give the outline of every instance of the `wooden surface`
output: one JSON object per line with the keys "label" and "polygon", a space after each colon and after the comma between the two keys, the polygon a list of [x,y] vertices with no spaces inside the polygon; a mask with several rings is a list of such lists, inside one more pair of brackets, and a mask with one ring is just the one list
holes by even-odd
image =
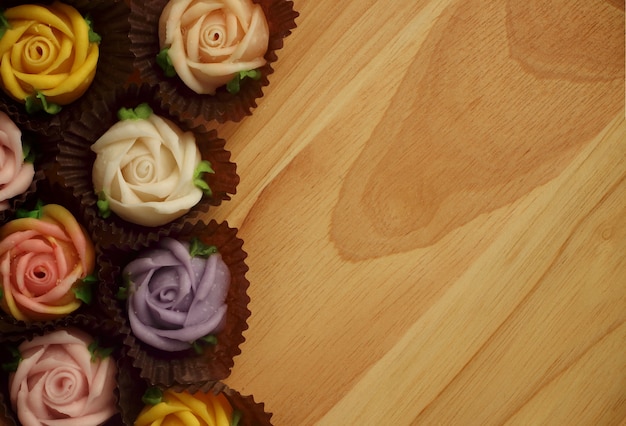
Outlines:
{"label": "wooden surface", "polygon": [[396,0],[295,0],[298,28],[287,38],[264,97],[251,118],[218,127],[237,163],[241,183],[234,197],[211,215],[239,228],[248,257],[252,317],[228,384],[265,402],[276,425],[486,425],[490,424],[609,425],[626,423],[626,123],[624,119],[624,3],[618,0]]}

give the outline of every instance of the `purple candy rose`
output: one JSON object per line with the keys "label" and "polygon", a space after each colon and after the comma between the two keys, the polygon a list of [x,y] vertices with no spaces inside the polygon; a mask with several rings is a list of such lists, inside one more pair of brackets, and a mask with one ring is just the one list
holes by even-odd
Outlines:
{"label": "purple candy rose", "polygon": [[230,272],[219,253],[200,250],[201,254],[196,254],[196,249],[188,243],[175,240],[171,238],[165,238],[160,242],[159,247],[142,252],[138,258],[127,265],[123,272],[129,284],[128,293],[128,311],[131,328],[136,337],[155,348],[170,352],[190,349],[194,341],[218,332],[224,325],[227,307],[225,302],[230,282]]}

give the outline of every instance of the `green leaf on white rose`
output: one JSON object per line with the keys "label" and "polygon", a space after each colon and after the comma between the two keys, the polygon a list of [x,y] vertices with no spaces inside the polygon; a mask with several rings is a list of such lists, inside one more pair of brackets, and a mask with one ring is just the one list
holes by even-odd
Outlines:
{"label": "green leaf on white rose", "polygon": [[91,360],[93,363],[96,359],[101,358],[99,359],[104,359],[108,357],[113,353],[114,349],[113,347],[104,347],[100,346],[100,341],[96,338],[93,342],[88,345],[88,349],[91,355]]}
{"label": "green leaf on white rose", "polygon": [[211,163],[209,161],[203,160],[198,165],[194,171],[193,177],[193,181],[194,185],[201,189],[206,196],[212,197],[212,191],[208,184],[204,179],[204,173],[214,174],[215,172],[212,167]]}
{"label": "green leaf on white rose", "polygon": [[137,107],[133,108],[119,108],[117,115],[119,120],[133,120],[148,119],[153,113],[152,108],[146,103],[140,103]]}
{"label": "green leaf on white rose", "polygon": [[259,70],[255,69],[253,70],[247,70],[241,71],[235,75],[235,76],[231,81],[227,83],[226,88],[229,93],[234,94],[238,93],[240,91],[241,81],[246,78],[249,78],[255,80],[259,80],[262,74]]}
{"label": "green leaf on white rose", "polygon": [[84,18],[89,28],[88,34],[88,38],[90,43],[100,43],[101,41],[101,36],[93,30],[93,22],[90,16],[88,15]]}
{"label": "green leaf on white rose", "polygon": [[56,114],[60,112],[62,108],[60,105],[53,103],[49,103],[46,98],[45,95],[38,91],[34,95],[28,96],[25,100],[25,109],[28,114],[34,114],[42,110],[47,113],[51,115]]}
{"label": "green leaf on white rose", "polygon": [[193,342],[192,343],[192,347],[195,353],[199,354],[203,354],[205,346],[213,346],[217,345],[218,341],[216,335],[207,335]]}
{"label": "green leaf on white rose", "polygon": [[238,426],[240,421],[242,417],[242,412],[236,409],[234,410],[233,410],[230,426]]}
{"label": "green leaf on white rose", "polygon": [[218,253],[218,248],[214,245],[210,245],[204,244],[199,238],[195,237],[190,240],[189,250],[191,257],[202,257],[206,258],[213,254]]}
{"label": "green leaf on white rose", "polygon": [[0,366],[1,369],[6,372],[15,372],[17,369],[22,359],[21,353],[17,347],[12,345],[4,345],[5,349],[9,352],[9,356],[7,361],[2,363]]}
{"label": "green leaf on white rose", "polygon": [[161,389],[155,386],[150,386],[144,393],[142,397],[142,402],[147,405],[155,405],[163,401],[163,393]]}
{"label": "green leaf on white rose", "polygon": [[170,56],[169,55],[169,48],[163,48],[156,56],[156,62],[159,67],[164,71],[166,77],[173,77],[177,75],[176,71],[174,67]]}
{"label": "green leaf on white rose", "polygon": [[93,293],[94,285],[99,281],[95,275],[91,274],[82,279],[78,285],[72,290],[76,298],[87,304],[91,304],[93,297]]}
{"label": "green leaf on white rose", "polygon": [[16,218],[28,218],[41,219],[43,212],[42,210],[44,205],[42,201],[38,200],[33,210],[21,209],[16,209]]}
{"label": "green leaf on white rose", "polygon": [[111,214],[110,205],[107,197],[104,191],[99,191],[98,196],[97,206],[99,214],[103,219],[107,219]]}
{"label": "green leaf on white rose", "polygon": [[0,39],[3,37],[7,30],[11,28],[11,26],[4,14],[4,9],[0,9]]}

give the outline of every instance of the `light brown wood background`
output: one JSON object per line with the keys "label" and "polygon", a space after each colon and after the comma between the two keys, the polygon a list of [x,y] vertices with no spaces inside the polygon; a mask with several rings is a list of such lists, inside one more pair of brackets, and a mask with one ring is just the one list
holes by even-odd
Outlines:
{"label": "light brown wood background", "polygon": [[624,3],[619,0],[295,0],[298,28],[287,38],[264,97],[251,118],[218,127],[237,163],[242,183],[233,199],[214,211],[212,216],[239,228],[248,257],[252,317],[228,385],[265,403],[276,425],[487,425],[491,424],[612,425],[626,422],[626,123],[624,119]]}

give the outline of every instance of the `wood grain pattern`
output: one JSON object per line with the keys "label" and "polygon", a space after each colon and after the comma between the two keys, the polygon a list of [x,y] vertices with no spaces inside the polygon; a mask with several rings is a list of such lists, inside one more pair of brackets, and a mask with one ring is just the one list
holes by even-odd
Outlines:
{"label": "wood grain pattern", "polygon": [[426,0],[372,1],[295,0],[299,26],[286,41],[269,86],[252,118],[219,126],[242,176],[238,193],[211,216],[239,227],[248,258],[252,317],[244,346],[227,383],[266,402],[276,425],[485,424],[562,424],[611,425],[626,422],[626,122],[624,118],[624,4],[606,0],[547,1]]}

